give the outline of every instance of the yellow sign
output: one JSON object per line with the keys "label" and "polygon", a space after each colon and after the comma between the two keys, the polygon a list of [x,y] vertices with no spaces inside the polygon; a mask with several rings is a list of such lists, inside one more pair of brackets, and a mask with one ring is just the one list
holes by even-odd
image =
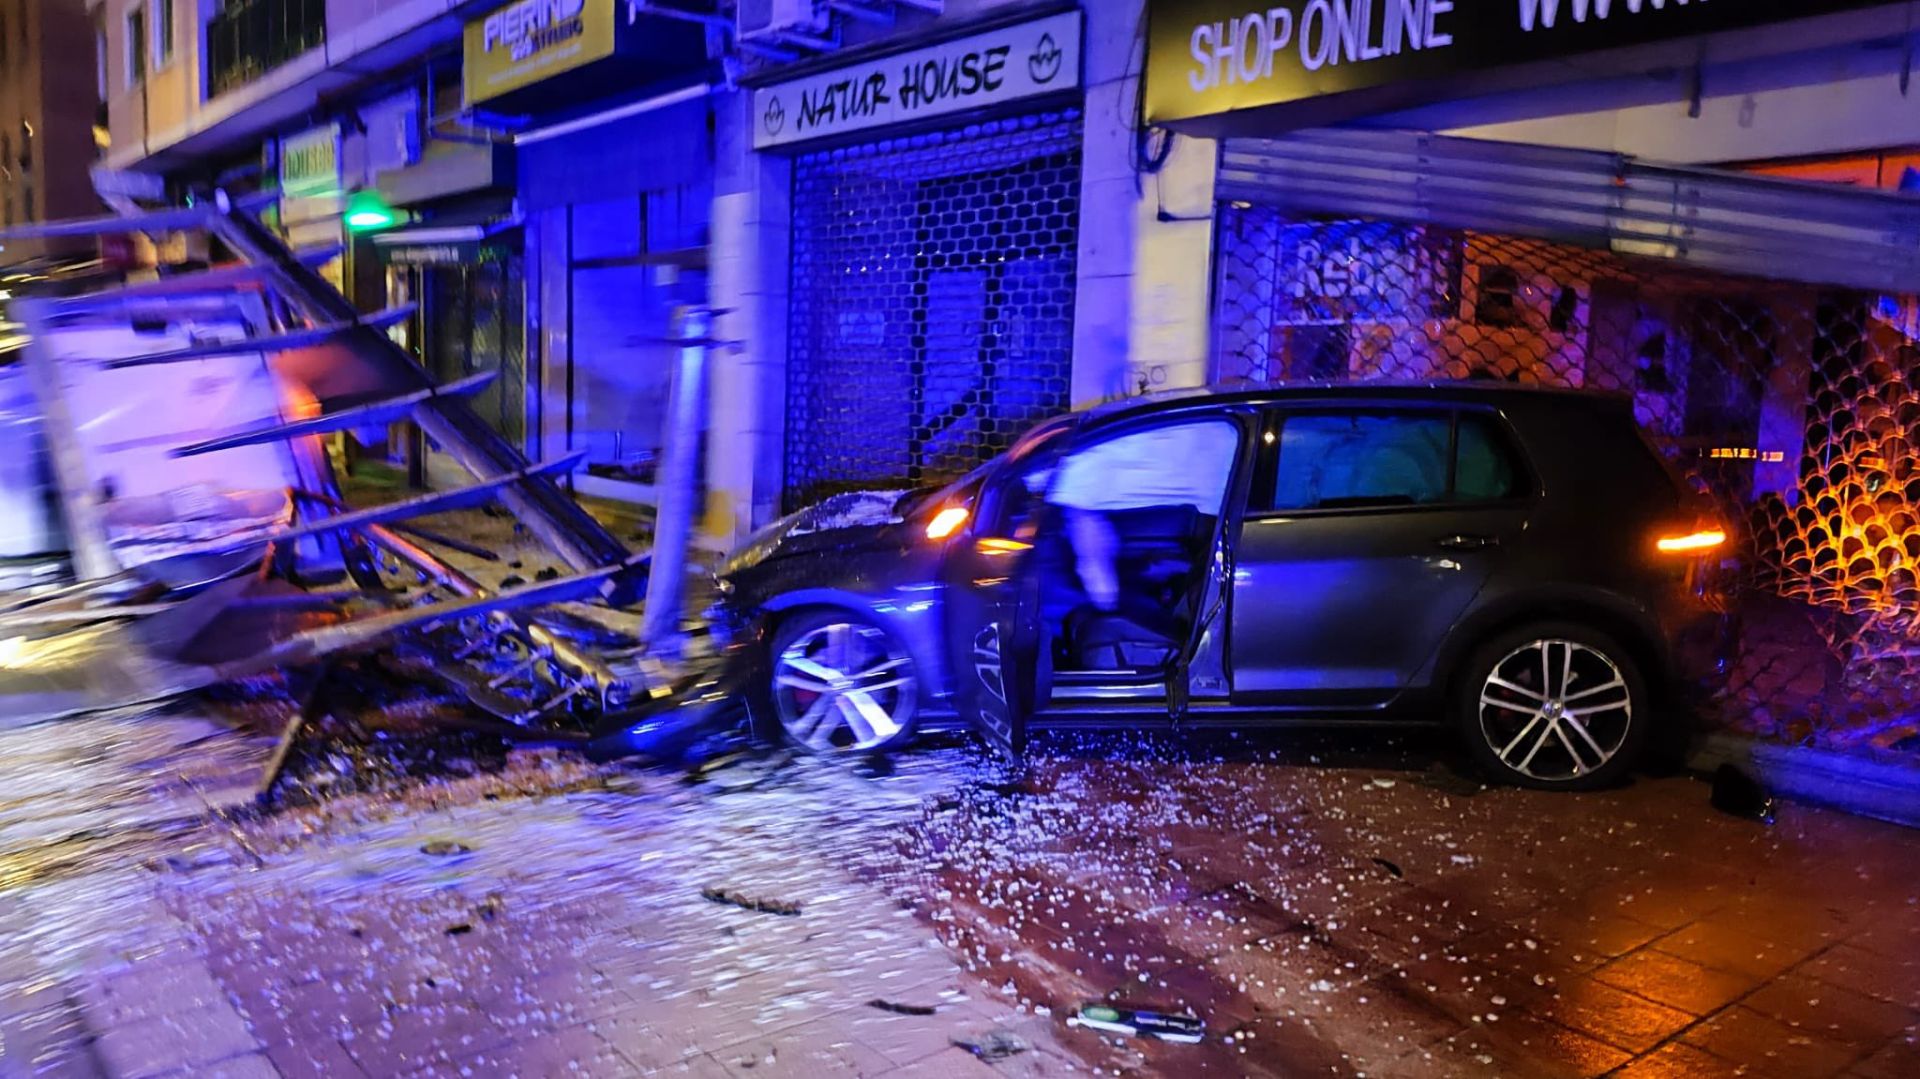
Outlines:
{"label": "yellow sign", "polygon": [[464,27],[464,98],[470,104],[491,99],[612,55],[615,44],[615,0],[517,0]]}

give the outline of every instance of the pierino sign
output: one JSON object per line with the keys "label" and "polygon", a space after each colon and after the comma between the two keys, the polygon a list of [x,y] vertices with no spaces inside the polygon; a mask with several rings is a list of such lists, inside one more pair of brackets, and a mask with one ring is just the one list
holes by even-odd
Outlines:
{"label": "pierino sign", "polygon": [[1077,88],[1081,78],[1081,12],[1072,11],[758,89],[754,96],[754,147],[765,149],[980,108]]}
{"label": "pierino sign", "polygon": [[[1437,80],[1521,64],[1879,6],[1887,0],[1268,0],[1151,0],[1144,102],[1148,122],[1164,123],[1414,81]],[[1890,34],[1903,33],[1905,22],[1887,27]]]}
{"label": "pierino sign", "polygon": [[612,55],[615,49],[615,0],[516,0],[465,26],[463,38],[463,76],[465,101],[470,104],[491,99]]}

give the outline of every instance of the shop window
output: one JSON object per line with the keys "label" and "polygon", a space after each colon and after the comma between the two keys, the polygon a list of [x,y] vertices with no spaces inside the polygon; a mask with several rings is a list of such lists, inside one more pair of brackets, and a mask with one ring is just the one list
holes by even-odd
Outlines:
{"label": "shop window", "polygon": [[129,10],[125,18],[126,73],[129,87],[138,86],[144,82],[147,71],[147,50],[146,45],[148,34],[146,11],[143,5],[136,5]]}
{"label": "shop window", "polygon": [[154,0],[155,6],[154,47],[155,67],[164,67],[172,61],[175,49],[175,21],[174,0]]}
{"label": "shop window", "polygon": [[1570,285],[1562,285],[1557,290],[1549,314],[1549,327],[1553,332],[1562,333],[1570,332],[1576,328],[1580,301],[1577,289]]}
{"label": "shop window", "polygon": [[1477,324],[1493,327],[1516,327],[1522,319],[1519,298],[1520,283],[1518,273],[1510,266],[1495,264],[1481,268],[1475,314]]}

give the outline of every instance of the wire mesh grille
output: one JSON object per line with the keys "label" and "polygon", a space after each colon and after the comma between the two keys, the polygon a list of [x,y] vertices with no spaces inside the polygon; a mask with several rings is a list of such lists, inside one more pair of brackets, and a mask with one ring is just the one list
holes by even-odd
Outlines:
{"label": "wire mesh grille", "polygon": [[1913,453],[1920,426],[1920,300],[1784,282],[1720,276],[1563,244],[1373,220],[1307,221],[1269,207],[1238,203],[1221,207],[1216,289],[1215,378],[1226,383],[1291,379],[1493,379],[1630,393],[1643,425],[1686,475],[1745,534],[1737,604],[1741,638],[1716,709],[1731,726],[1764,736],[1833,746],[1920,749],[1920,478]]}
{"label": "wire mesh grille", "polygon": [[947,480],[992,457],[1030,425],[1069,406],[1082,117],[1068,109],[806,155],[794,161],[792,277],[784,497],[789,509],[839,491]]}

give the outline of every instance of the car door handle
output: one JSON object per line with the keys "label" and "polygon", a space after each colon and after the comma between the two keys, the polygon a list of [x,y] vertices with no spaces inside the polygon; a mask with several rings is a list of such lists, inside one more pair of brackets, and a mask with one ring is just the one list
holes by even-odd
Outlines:
{"label": "car door handle", "polygon": [[1458,534],[1438,538],[1435,542],[1441,549],[1460,551],[1489,549],[1498,547],[1501,543],[1497,537],[1477,535]]}

